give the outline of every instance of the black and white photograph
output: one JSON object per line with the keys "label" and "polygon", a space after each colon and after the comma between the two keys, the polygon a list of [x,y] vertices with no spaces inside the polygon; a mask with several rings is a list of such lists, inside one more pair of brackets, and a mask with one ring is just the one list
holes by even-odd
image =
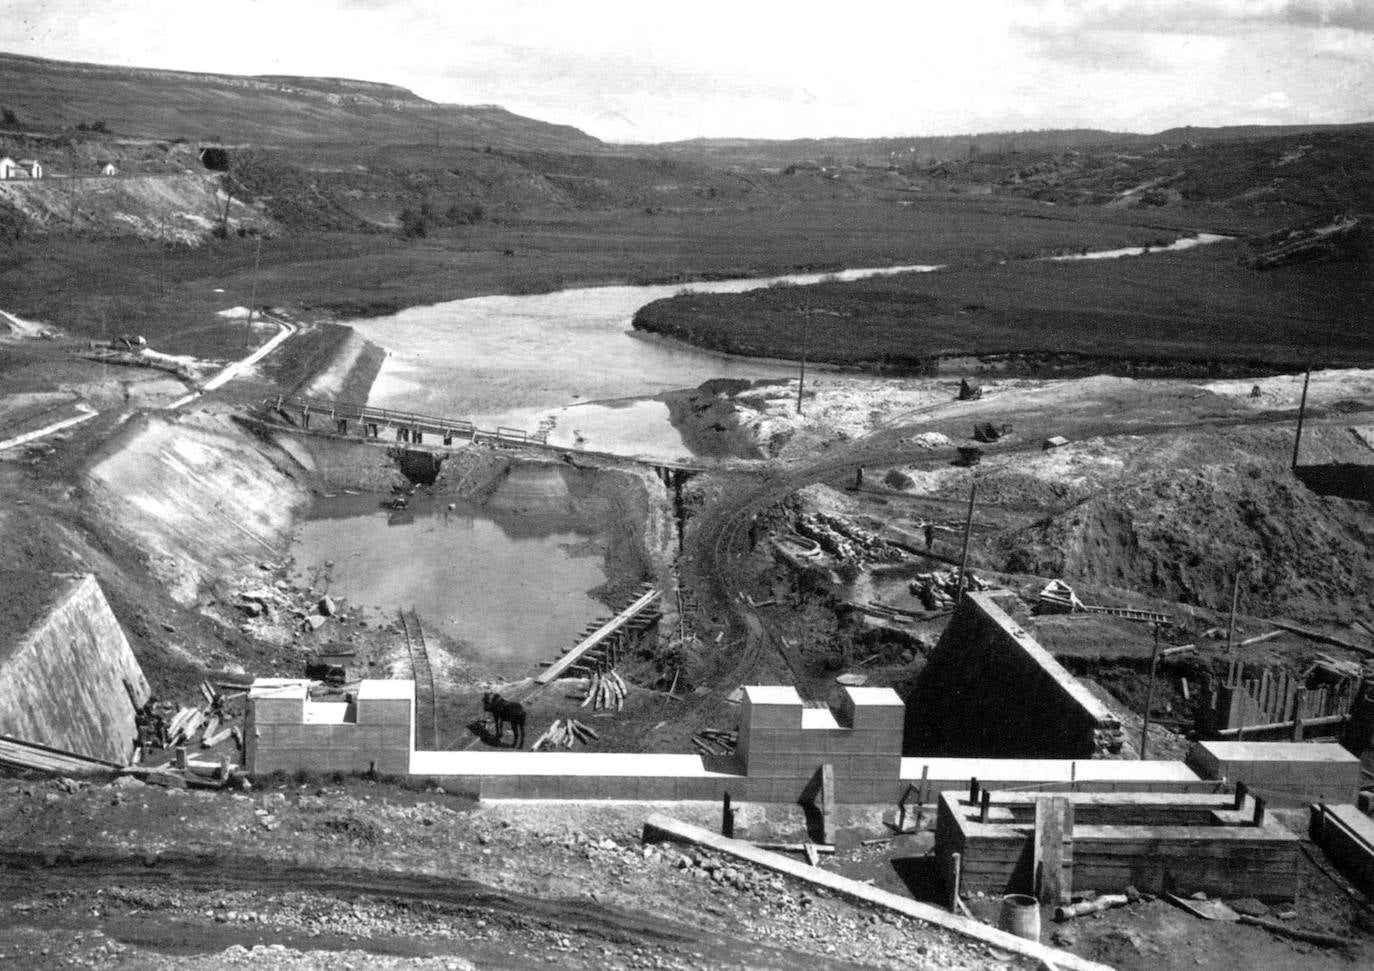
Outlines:
{"label": "black and white photograph", "polygon": [[1374,965],[1374,0],[875,0],[871,3],[567,0],[0,0],[0,968],[138,971],[797,971],[1348,971]]}

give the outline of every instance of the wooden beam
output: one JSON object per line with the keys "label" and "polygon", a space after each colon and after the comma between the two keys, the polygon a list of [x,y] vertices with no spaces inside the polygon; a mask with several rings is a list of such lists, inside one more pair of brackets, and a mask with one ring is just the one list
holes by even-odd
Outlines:
{"label": "wooden beam", "polygon": [[651,589],[638,598],[618,614],[587,636],[537,677],[536,683],[543,685],[557,678],[586,652],[607,636],[615,631],[659,598],[660,592],[656,589]]}
{"label": "wooden beam", "polygon": [[1055,906],[1068,902],[1072,891],[1072,847],[1073,805],[1068,798],[1059,796],[1037,798],[1035,805],[1035,832],[1033,852],[1035,888],[1037,898],[1044,904]]}

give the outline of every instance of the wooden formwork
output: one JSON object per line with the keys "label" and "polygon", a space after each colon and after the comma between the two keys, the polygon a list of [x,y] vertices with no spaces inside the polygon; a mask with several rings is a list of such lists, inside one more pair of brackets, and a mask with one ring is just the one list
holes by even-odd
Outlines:
{"label": "wooden formwork", "polygon": [[[1291,900],[1297,892],[1299,840],[1247,795],[1171,793],[1058,793],[1072,805],[1072,824],[1065,828],[1065,859],[1071,861],[1071,879],[1074,890],[1120,891],[1129,886],[1152,893],[1167,890]],[[952,854],[959,853],[961,889],[1000,893],[1036,893],[1035,809],[1038,796],[1032,793],[972,793],[942,792],[936,826],[936,851],[945,873],[952,872]]]}

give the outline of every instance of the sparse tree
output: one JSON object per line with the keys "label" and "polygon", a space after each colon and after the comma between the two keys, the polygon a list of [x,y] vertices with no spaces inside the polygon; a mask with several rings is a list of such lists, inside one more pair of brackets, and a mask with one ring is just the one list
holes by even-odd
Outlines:
{"label": "sparse tree", "polygon": [[18,125],[18,120],[17,116],[13,110],[7,107],[3,109],[3,123],[6,125]]}

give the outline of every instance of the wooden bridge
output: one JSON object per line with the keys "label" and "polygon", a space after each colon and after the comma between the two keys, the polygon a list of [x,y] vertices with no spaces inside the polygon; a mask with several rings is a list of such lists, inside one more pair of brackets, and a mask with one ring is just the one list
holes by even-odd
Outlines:
{"label": "wooden bridge", "polygon": [[311,429],[313,421],[322,422],[327,430],[340,435],[357,434],[364,439],[380,439],[384,432],[392,434],[397,442],[423,444],[426,434],[438,439],[446,446],[452,446],[456,440],[496,442],[518,444],[543,441],[539,437],[529,435],[525,430],[501,426],[494,430],[479,429],[472,421],[439,417],[375,407],[363,404],[297,396],[278,396],[263,401],[270,409],[297,418],[302,428]]}
{"label": "wooden bridge", "polygon": [[270,411],[279,413],[298,423],[302,429],[346,436],[355,435],[366,440],[380,440],[389,435],[396,443],[440,445],[450,447],[467,442],[539,449],[608,462],[633,463],[652,467],[668,487],[679,488],[684,477],[708,470],[707,466],[693,463],[654,459],[640,459],[611,453],[547,444],[547,429],[532,434],[522,429],[498,425],[497,429],[480,429],[471,420],[440,417],[376,407],[364,404],[298,396],[277,395],[263,400],[263,406]]}

